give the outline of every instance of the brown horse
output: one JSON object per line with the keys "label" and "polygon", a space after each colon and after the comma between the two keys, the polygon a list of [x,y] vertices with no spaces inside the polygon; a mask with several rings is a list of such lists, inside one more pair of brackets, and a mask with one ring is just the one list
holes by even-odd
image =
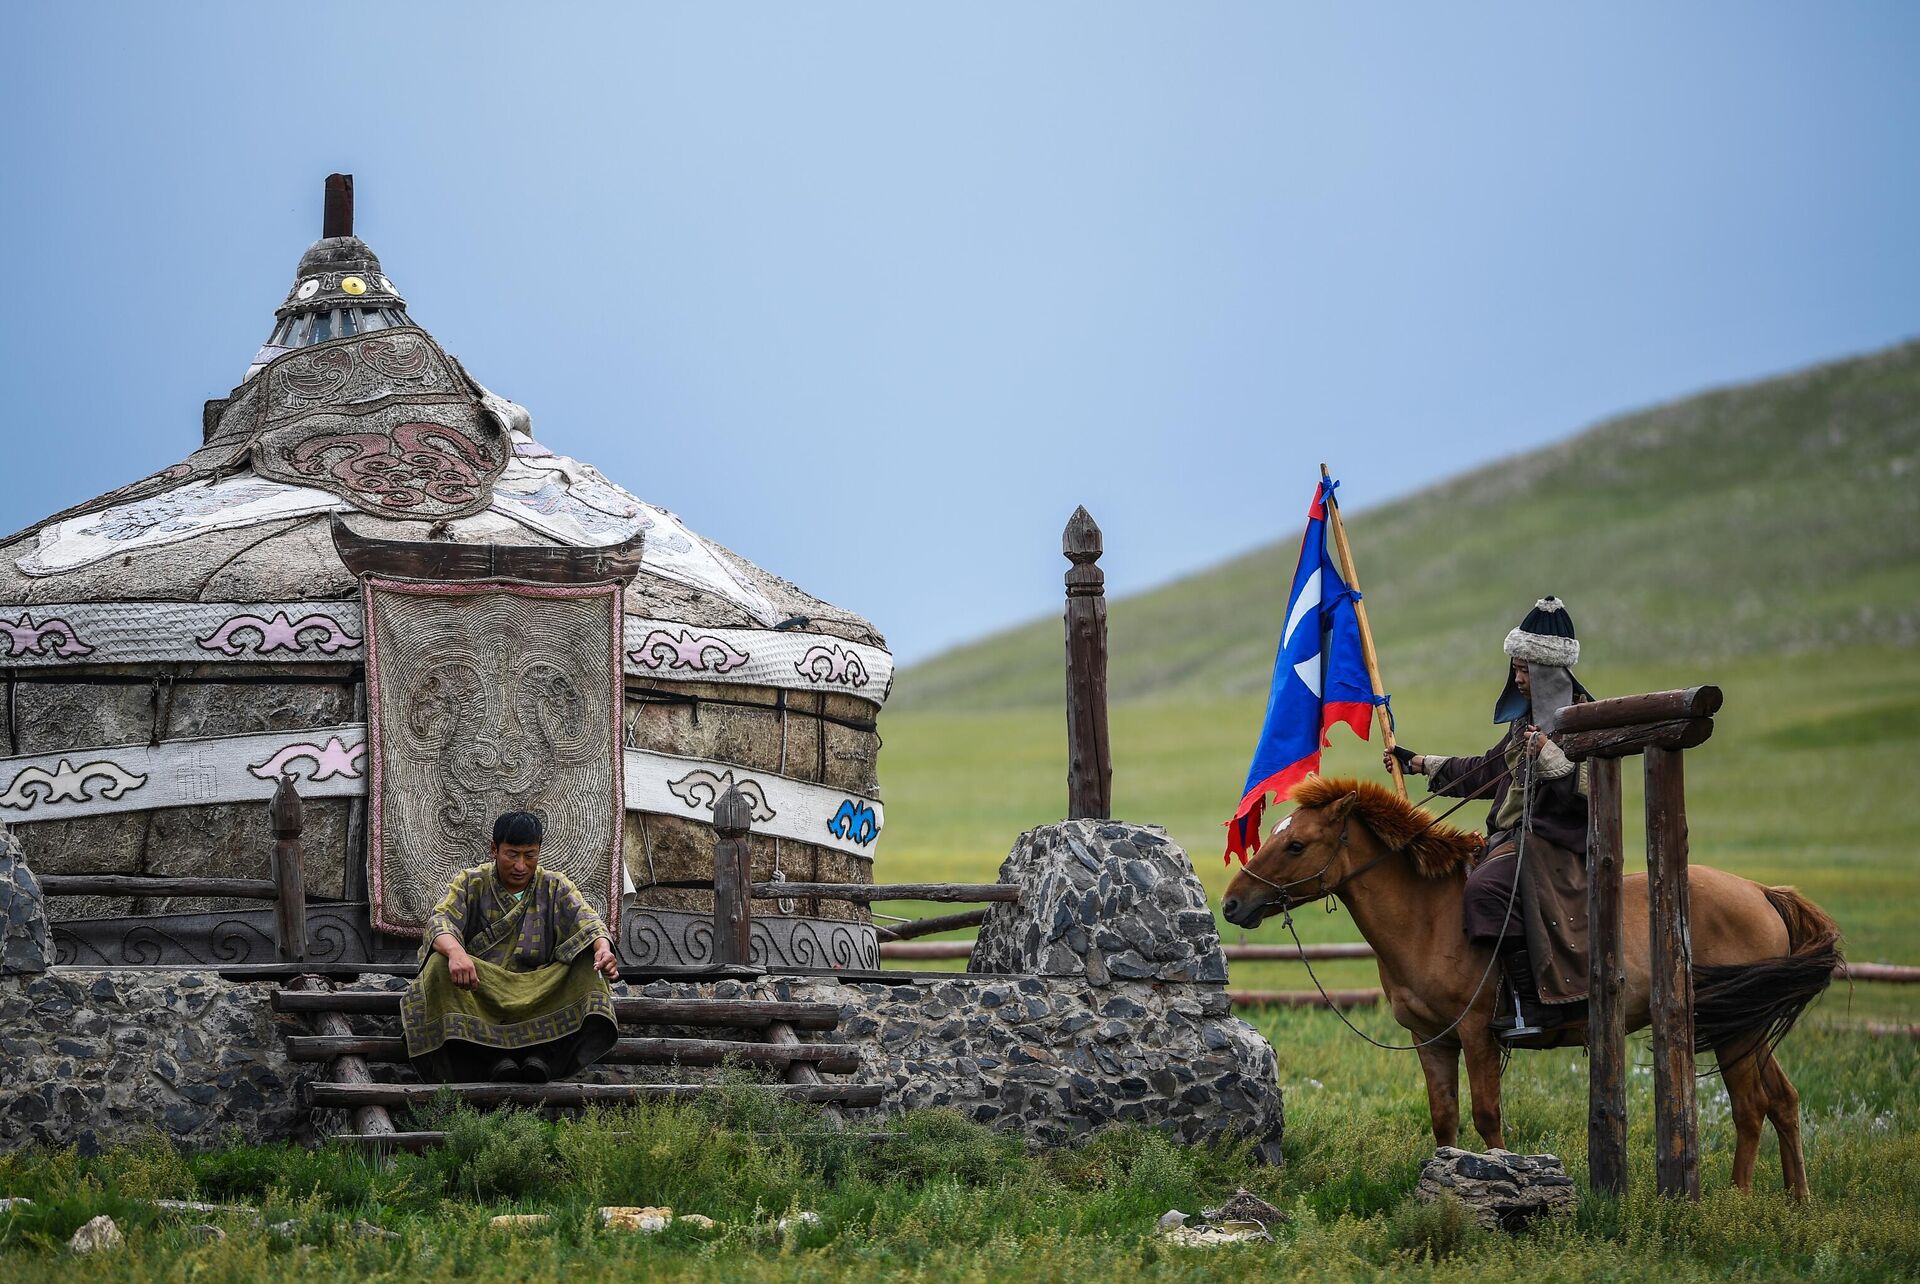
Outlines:
{"label": "brown horse", "polygon": [[[1340,899],[1375,952],[1383,989],[1397,1021],[1414,1036],[1425,1075],[1434,1137],[1439,1145],[1453,1145],[1459,1130],[1459,1057],[1465,1052],[1475,1128],[1489,1147],[1504,1147],[1500,1105],[1501,1047],[1489,1028],[1496,987],[1488,948],[1469,942],[1462,927],[1462,901],[1468,862],[1480,851],[1481,836],[1431,823],[1427,814],[1374,783],[1309,777],[1291,792],[1296,806],[1230,884],[1222,903],[1223,915],[1236,926],[1252,927],[1272,914],[1331,895]],[[1798,1094],[1772,1054],[1772,1044],[1827,985],[1840,959],[1837,927],[1827,915],[1791,888],[1766,886],[1698,864],[1689,870],[1697,1038],[1715,1052],[1727,1087],[1737,1134],[1732,1181],[1750,1192],[1762,1125],[1770,1119],[1778,1135],[1784,1182],[1790,1193],[1803,1199],[1808,1192],[1799,1127]],[[1629,1031],[1649,1024],[1648,890],[1644,874],[1624,879],[1625,1012]],[[1584,1028],[1571,1032],[1571,1042],[1584,1042]]]}

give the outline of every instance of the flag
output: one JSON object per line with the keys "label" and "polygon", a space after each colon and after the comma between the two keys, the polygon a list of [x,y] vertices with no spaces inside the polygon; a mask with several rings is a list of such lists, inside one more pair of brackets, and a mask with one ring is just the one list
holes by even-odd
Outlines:
{"label": "flag", "polygon": [[1266,715],[1246,781],[1244,795],[1228,826],[1227,862],[1238,856],[1243,863],[1261,843],[1260,825],[1269,792],[1283,798],[1293,785],[1318,769],[1322,748],[1330,744],[1327,733],[1342,722],[1366,740],[1376,700],[1366,667],[1355,605],[1360,595],[1348,585],[1328,544],[1327,502],[1337,481],[1316,484],[1276,656]]}

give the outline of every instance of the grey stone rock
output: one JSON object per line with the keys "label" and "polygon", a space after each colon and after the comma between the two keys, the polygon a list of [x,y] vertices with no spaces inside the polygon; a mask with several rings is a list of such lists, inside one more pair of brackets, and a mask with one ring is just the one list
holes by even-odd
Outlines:
{"label": "grey stone rock", "polygon": [[1068,820],[1022,833],[1000,870],[1000,882],[1020,885],[1023,895],[1019,903],[992,905],[977,937],[970,972],[1086,976],[1099,985],[1131,980],[1224,982],[1227,974],[1213,913],[1185,852],[1155,829],[1119,822]]}
{"label": "grey stone rock", "polygon": [[123,1234],[110,1216],[103,1214],[93,1218],[78,1229],[69,1241],[69,1249],[77,1255],[118,1249],[124,1245]]}
{"label": "grey stone rock", "polygon": [[1559,1158],[1551,1155],[1521,1156],[1498,1150],[1481,1155],[1451,1147],[1441,1147],[1423,1164],[1415,1195],[1426,1203],[1445,1197],[1460,1199],[1473,1213],[1478,1223],[1490,1230],[1518,1231],[1539,1218],[1572,1217],[1577,1201],[1576,1191]]}
{"label": "grey stone rock", "polygon": [[5,825],[0,824],[0,974],[23,975],[43,973],[53,964],[54,954],[44,899],[38,881],[28,867],[19,841]]}
{"label": "grey stone rock", "polygon": [[[736,996],[829,1003],[843,1014],[838,1036],[859,1046],[862,1064],[852,1079],[884,1087],[880,1114],[939,1104],[1044,1145],[1068,1144],[1118,1119],[1138,1120],[1188,1143],[1228,1137],[1249,1139],[1259,1154],[1277,1156],[1284,1118],[1272,1047],[1203,988],[1114,978],[1102,988],[1081,977],[953,975],[950,979],[907,985],[847,984],[830,977],[786,977],[733,985]],[[0,976],[0,1011],[25,1015],[5,1028],[8,1055],[0,1065],[0,1151],[33,1145],[109,1146],[136,1143],[157,1129],[188,1149],[219,1146],[235,1132],[246,1141],[304,1140],[339,1128],[339,1119],[315,1118],[300,1104],[302,1087],[326,1068],[287,1060],[284,1037],[298,1026],[275,1019],[268,1002],[276,983],[229,981],[209,972],[186,978],[130,969],[99,971],[61,968],[37,976]],[[715,982],[655,981],[645,991],[661,997],[714,997]],[[75,1033],[83,1021],[99,1028],[92,1056],[79,1056]],[[630,1069],[602,1066],[587,1072],[600,1083],[632,1078]],[[366,977],[360,988],[399,990],[405,978]],[[395,1033],[377,1020],[355,1019],[362,1033]],[[409,1080],[405,1067],[381,1068],[376,1073]],[[65,1013],[41,1024],[39,1008]],[[217,1218],[182,1206],[195,1221]]]}

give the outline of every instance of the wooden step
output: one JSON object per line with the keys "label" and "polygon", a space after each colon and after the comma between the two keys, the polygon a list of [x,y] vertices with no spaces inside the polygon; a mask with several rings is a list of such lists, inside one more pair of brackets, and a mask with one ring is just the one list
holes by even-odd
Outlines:
{"label": "wooden step", "polygon": [[[449,1094],[456,1100],[473,1104],[570,1107],[666,1100],[690,1100],[717,1090],[713,1084],[596,1084],[574,1083],[523,1084],[501,1083],[441,1084],[352,1084],[316,1082],[307,1086],[306,1093],[310,1106],[347,1108],[375,1104],[391,1107],[418,1107],[428,1105],[440,1094]],[[763,1084],[754,1087],[791,1101],[859,1107],[878,1106],[885,1092],[881,1085],[848,1084]]]}
{"label": "wooden step", "polygon": [[[373,1151],[388,1151],[395,1150],[422,1151],[445,1144],[447,1136],[445,1131],[411,1131],[382,1135],[366,1135],[354,1133],[331,1134],[327,1140],[346,1146]],[[834,1133],[835,1142],[852,1142],[869,1146],[881,1145],[892,1139],[896,1134],[870,1131]],[[746,1134],[768,1142],[775,1140],[792,1141],[792,1137],[787,1134],[750,1133]],[[634,1135],[629,1132],[616,1135]]]}
{"label": "wooden step", "polygon": [[[858,1048],[848,1044],[800,1044],[792,1045],[709,1039],[628,1037],[617,1040],[601,1061],[608,1064],[675,1064],[712,1067],[730,1059],[743,1062],[787,1067],[795,1063],[811,1063],[827,1073],[851,1073],[858,1069]],[[285,1041],[293,1061],[328,1061],[343,1055],[358,1055],[372,1062],[395,1063],[408,1061],[403,1037],[355,1036],[289,1036]]]}
{"label": "wooden step", "polygon": [[[674,999],[627,996],[614,999],[615,1015],[622,1024],[721,1027],[762,1029],[781,1022],[797,1029],[830,1030],[839,1023],[839,1008],[830,1003],[762,1000]],[[399,992],[343,991],[320,993],[276,989],[271,998],[272,1010],[283,1013],[333,1012],[359,1015],[398,1016],[401,996]]]}

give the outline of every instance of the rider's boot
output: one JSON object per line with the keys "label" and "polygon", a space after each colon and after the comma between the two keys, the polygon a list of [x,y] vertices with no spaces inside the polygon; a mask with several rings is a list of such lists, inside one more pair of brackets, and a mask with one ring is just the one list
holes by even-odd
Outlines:
{"label": "rider's boot", "polygon": [[1561,1021],[1554,1012],[1540,1002],[1528,952],[1523,948],[1507,950],[1500,957],[1506,983],[1497,1001],[1497,1011],[1491,1027],[1497,1038],[1508,1047],[1535,1048],[1557,1046],[1562,1040]]}

